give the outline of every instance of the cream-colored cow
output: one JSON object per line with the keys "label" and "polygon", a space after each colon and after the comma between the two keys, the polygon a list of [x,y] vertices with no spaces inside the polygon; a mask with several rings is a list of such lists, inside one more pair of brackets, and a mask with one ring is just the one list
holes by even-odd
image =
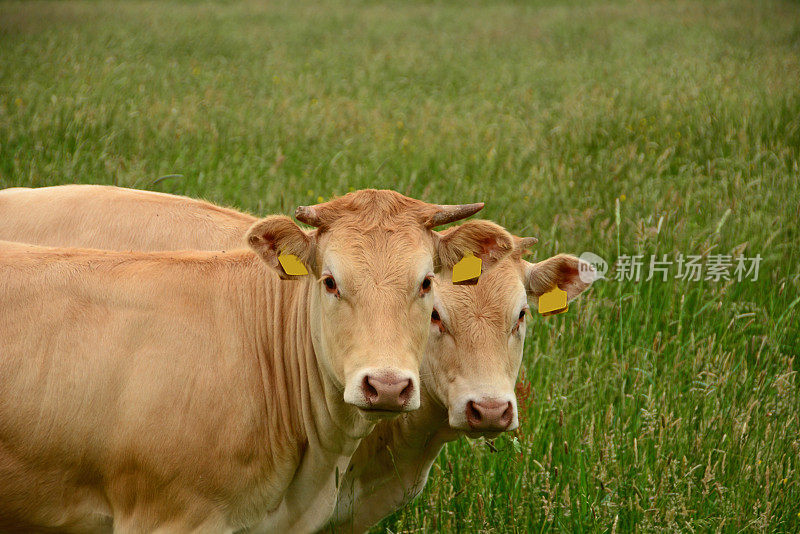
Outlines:
{"label": "cream-colored cow", "polygon": [[[339,501],[331,525],[338,531],[361,531],[412,499],[423,488],[429,469],[444,444],[464,433],[471,436],[490,435],[517,427],[516,401],[513,391],[521,360],[528,296],[535,306],[538,295],[557,285],[567,290],[570,301],[589,286],[579,276],[578,268],[590,268],[572,256],[560,255],[536,264],[525,262],[521,255],[535,240],[517,238],[515,252],[482,276],[477,286],[455,286],[449,282],[449,271],[436,275],[436,303],[422,376],[421,390],[423,398],[421,409],[398,419],[382,422],[359,446],[347,470],[343,470]],[[89,186],[65,186],[49,188],[16,190],[12,199],[0,192],[0,236],[36,242],[111,248],[179,248],[203,228],[203,248],[231,248],[256,219],[252,216],[189,198],[135,190]],[[129,225],[110,235],[102,231],[111,219]],[[148,222],[166,217],[174,223],[170,232]],[[48,234],[50,227],[61,228],[58,239]],[[117,213],[132,213],[136,216],[117,218]],[[208,227],[227,228],[209,234]],[[1,223],[3,215],[13,223]],[[81,220],[73,220],[73,214],[80,214]]]}
{"label": "cream-colored cow", "polygon": [[[510,235],[492,223],[473,220],[441,235],[429,228],[477,210],[429,205],[392,192],[367,190],[298,211],[298,218],[318,229],[305,232],[286,217],[274,216],[253,223],[246,235],[252,251],[138,253],[36,248],[5,242],[0,247],[0,530],[53,528],[60,531],[173,532],[227,532],[255,526],[268,531],[311,531],[331,516],[336,468],[342,469],[375,419],[419,406],[418,366],[430,325],[434,260],[447,269],[467,250],[494,264],[514,247]],[[297,255],[312,273],[298,282],[288,281],[277,259],[280,252]],[[6,212],[8,195],[20,192],[12,189],[2,195],[0,211]],[[118,212],[117,230],[124,227],[125,212]]]}

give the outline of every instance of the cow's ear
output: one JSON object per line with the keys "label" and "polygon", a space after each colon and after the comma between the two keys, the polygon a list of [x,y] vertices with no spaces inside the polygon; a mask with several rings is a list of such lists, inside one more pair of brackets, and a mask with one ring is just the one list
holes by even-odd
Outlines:
{"label": "cow's ear", "polygon": [[284,267],[279,259],[281,255],[290,255],[295,256],[297,260],[291,259],[294,269],[290,268],[290,272],[295,273],[304,270],[295,265],[298,259],[311,272],[314,267],[313,255],[315,230],[308,232],[302,229],[290,218],[282,215],[277,215],[264,218],[253,224],[246,234],[247,243],[259,256],[265,263],[277,271],[281,279],[293,279],[301,277],[296,274],[289,274]]}
{"label": "cow's ear", "polygon": [[514,250],[514,243],[513,236],[502,227],[490,221],[482,220],[472,220],[439,233],[438,250],[439,266],[444,269],[450,270],[469,253],[481,259],[483,272],[489,269]]}
{"label": "cow's ear", "polygon": [[588,263],[574,256],[565,254],[560,254],[537,263],[531,263],[525,262],[526,266],[525,286],[530,297],[538,306],[538,298],[556,286],[567,292],[567,300],[570,301],[574,299],[589,287],[597,277],[596,270]]}

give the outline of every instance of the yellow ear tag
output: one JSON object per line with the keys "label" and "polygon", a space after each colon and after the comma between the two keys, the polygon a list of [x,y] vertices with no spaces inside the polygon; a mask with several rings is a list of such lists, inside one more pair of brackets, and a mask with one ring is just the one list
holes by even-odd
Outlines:
{"label": "yellow ear tag", "polygon": [[482,260],[469,252],[452,268],[452,283],[458,285],[470,285],[477,284],[479,278],[481,274]]}
{"label": "yellow ear tag", "polygon": [[308,272],[304,264],[300,261],[298,257],[292,254],[284,254],[279,255],[278,259],[280,264],[287,275],[294,276],[300,276],[307,275]]}
{"label": "yellow ear tag", "polygon": [[546,316],[563,313],[568,311],[567,292],[555,286],[553,289],[543,294],[539,297],[538,304],[539,312],[542,316]]}

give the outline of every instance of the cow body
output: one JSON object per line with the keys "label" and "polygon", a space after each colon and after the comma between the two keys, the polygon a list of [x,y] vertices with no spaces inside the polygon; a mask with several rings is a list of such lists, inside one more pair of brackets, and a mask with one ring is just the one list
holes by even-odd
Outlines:
{"label": "cow body", "polygon": [[[318,373],[309,336],[307,282],[282,283],[250,252],[141,256],[114,253],[16,250],[16,245],[0,245],[1,302],[0,331],[4,355],[0,363],[0,500],[4,522],[82,529],[93,521],[105,526],[113,516],[115,531],[172,530],[231,531],[255,522],[277,507],[307,449],[348,457],[357,443],[355,437],[369,429],[367,421],[355,426],[352,439],[318,440],[319,436],[338,435],[336,420],[320,416],[330,394]],[[76,329],[60,328],[65,320],[83,325]],[[44,502],[29,516],[29,502]],[[291,329],[273,327],[286,321]]]}

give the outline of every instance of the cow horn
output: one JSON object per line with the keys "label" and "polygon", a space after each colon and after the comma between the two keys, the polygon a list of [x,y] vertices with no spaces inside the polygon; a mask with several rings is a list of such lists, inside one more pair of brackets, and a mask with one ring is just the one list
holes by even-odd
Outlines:
{"label": "cow horn", "polygon": [[314,227],[319,227],[321,224],[321,220],[317,211],[314,206],[299,206],[295,212],[295,218],[299,221]]}
{"label": "cow horn", "polygon": [[427,225],[430,228],[432,228],[466,218],[478,212],[484,207],[484,203],[480,203],[451,205],[437,205],[438,210],[430,218]]}
{"label": "cow horn", "polygon": [[535,237],[524,237],[519,240],[518,244],[518,248],[521,250],[529,249],[534,245],[538,243],[538,239]]}

